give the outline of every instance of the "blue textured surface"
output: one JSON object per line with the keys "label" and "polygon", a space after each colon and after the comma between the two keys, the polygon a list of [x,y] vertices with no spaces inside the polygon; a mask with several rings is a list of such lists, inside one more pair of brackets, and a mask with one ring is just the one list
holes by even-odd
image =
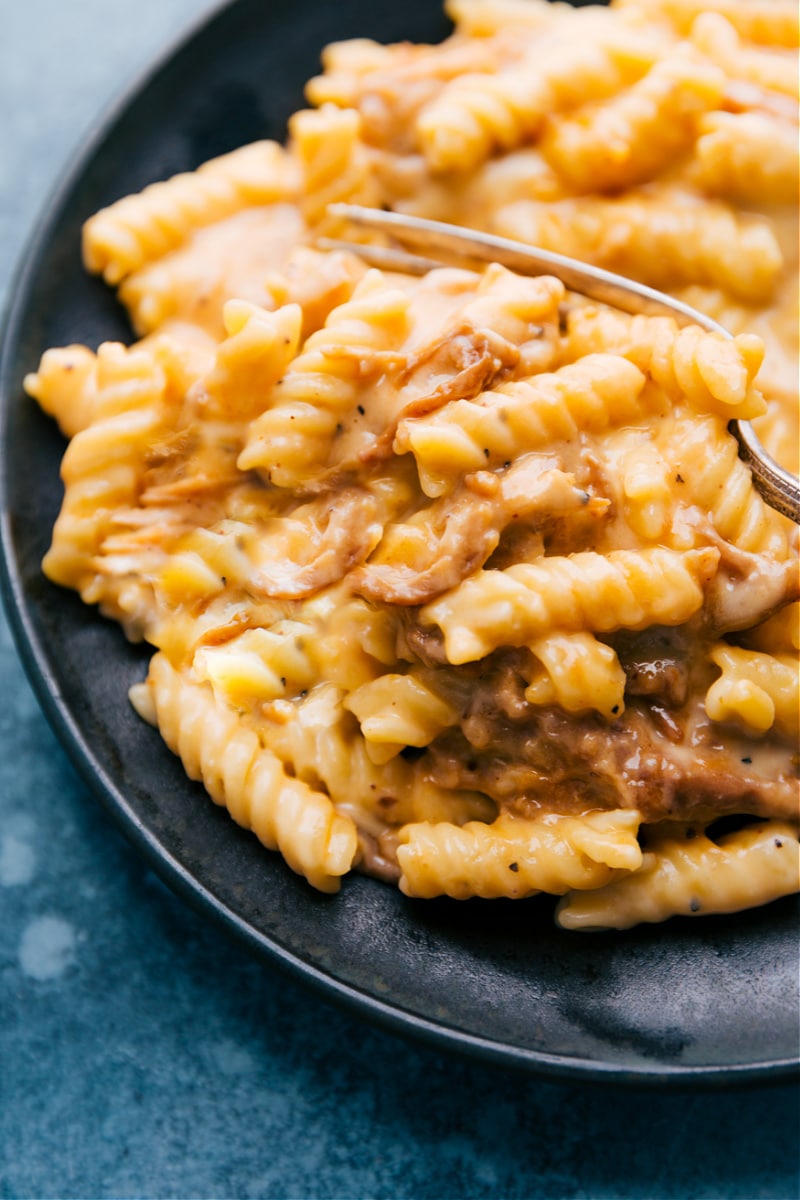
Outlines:
{"label": "blue textured surface", "polygon": [[[745,1092],[662,1095],[546,1085],[445,1056],[374,1030],[269,970],[200,919],[157,881],[85,792],[50,732],[24,679],[4,621],[0,620],[0,1194],[4,1197],[172,1196],[279,1197],[796,1197],[798,1091],[787,1086]],[[41,202],[79,137],[116,89],[183,23],[211,6],[196,0],[113,0],[28,0],[24,7],[3,0],[0,48],[0,289],[5,294],[12,266]]]}

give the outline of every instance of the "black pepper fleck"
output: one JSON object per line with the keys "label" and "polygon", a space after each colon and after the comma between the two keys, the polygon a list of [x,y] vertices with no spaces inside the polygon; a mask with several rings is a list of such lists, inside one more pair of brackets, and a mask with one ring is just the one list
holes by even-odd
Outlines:
{"label": "black pepper fleck", "polygon": [[783,845],[783,843],[780,838],[775,837],[774,842],[775,846],[780,849]]}
{"label": "black pepper fleck", "polygon": [[695,914],[701,910],[701,905],[700,901],[694,898],[690,902],[690,911]]}
{"label": "black pepper fleck", "polygon": [[509,870],[515,873],[519,871],[519,865],[516,861],[509,864]]}
{"label": "black pepper fleck", "polygon": [[358,410],[359,414],[364,415],[365,413],[365,409],[363,405],[359,404],[357,407],[357,412]]}
{"label": "black pepper fleck", "polygon": [[743,764],[751,764],[752,762],[752,758],[748,756],[744,756],[741,760]]}

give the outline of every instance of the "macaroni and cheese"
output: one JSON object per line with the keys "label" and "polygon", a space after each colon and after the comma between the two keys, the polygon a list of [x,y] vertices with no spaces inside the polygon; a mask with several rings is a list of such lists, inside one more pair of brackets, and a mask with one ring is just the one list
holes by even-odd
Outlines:
{"label": "macaroni and cheese", "polygon": [[[759,497],[727,427],[732,418],[752,419],[772,455],[797,470],[797,6],[790,0],[619,0],[606,10],[530,0],[448,0],[456,31],[440,46],[351,41],[329,46],[285,146],[258,142],[110,205],[85,224],[85,265],[118,288],[139,340],[49,350],[25,385],[70,439],[63,461],[64,501],[43,568],[157,651],[131,699],[217,802],[316,887],[332,893],[352,867],[397,884],[410,897],[560,897],[556,920],[567,929],[619,928],[674,916],[738,911],[798,890],[798,531]],[[445,266],[422,277],[367,268],[355,254],[317,249],[317,238],[342,234],[327,205],[344,200],[461,223],[576,256],[666,289],[722,322],[734,339],[595,306],[549,277],[522,278],[495,264],[480,273]]]}

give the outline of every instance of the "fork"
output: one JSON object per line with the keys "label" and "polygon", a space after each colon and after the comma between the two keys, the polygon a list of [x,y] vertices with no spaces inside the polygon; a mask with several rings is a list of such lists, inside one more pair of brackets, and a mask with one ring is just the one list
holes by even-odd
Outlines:
{"label": "fork", "polygon": [[[733,335],[715,320],[662,292],[603,269],[517,241],[437,221],[343,203],[329,204],[327,214],[360,227],[389,235],[401,246],[372,245],[320,237],[316,243],[322,248],[350,250],[372,266],[420,275],[446,264],[476,267],[494,261],[522,275],[552,274],[560,279],[568,289],[630,314],[671,315],[681,327],[692,324],[730,339]],[[728,428],[738,442],[740,457],[751,470],[755,486],[767,504],[800,525],[800,479],[779,465],[766,451],[749,421],[732,419]]]}

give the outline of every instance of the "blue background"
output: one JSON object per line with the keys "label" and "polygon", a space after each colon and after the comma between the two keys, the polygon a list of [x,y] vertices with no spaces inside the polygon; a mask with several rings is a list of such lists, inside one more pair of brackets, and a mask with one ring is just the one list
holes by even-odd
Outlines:
{"label": "blue background", "polygon": [[[157,880],[86,793],[49,730],[23,676],[6,624],[0,615],[0,1193],[4,1197],[649,1197],[795,1197],[798,1193],[798,1089],[788,1085],[745,1091],[662,1094],[553,1085],[457,1059],[377,1031],[266,967],[198,917]],[[0,293],[6,298],[13,267],[44,199],[76,145],[109,100],[176,32],[212,6],[207,0],[0,0]]]}

